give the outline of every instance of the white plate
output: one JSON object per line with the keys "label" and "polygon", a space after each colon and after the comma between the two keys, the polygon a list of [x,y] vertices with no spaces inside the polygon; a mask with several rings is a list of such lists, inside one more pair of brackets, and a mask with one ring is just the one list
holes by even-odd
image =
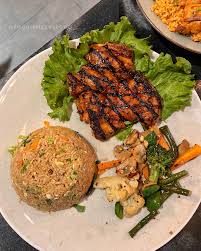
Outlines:
{"label": "white plate", "polygon": [[[39,250],[52,251],[93,251],[114,251],[130,251],[134,247],[139,251],[148,251],[157,249],[166,243],[171,239],[182,229],[192,216],[200,203],[201,197],[200,189],[201,181],[201,176],[200,167],[201,158],[196,159],[183,167],[189,170],[190,175],[181,181],[183,185],[192,191],[192,197],[181,197],[179,200],[176,195],[171,197],[165,204],[160,214],[138,233],[134,240],[129,237],[128,232],[147,212],[144,208],[139,215],[129,219],[120,220],[114,216],[114,205],[110,204],[106,202],[104,192],[97,190],[87,199],[82,204],[86,205],[86,213],[78,213],[74,208],[49,214],[40,212],[19,201],[17,196],[11,185],[10,172],[10,157],[7,151],[8,146],[15,144],[18,134],[26,134],[37,128],[42,127],[44,120],[49,120],[53,126],[60,124],[71,128],[78,131],[88,139],[98,152],[99,159],[103,160],[112,159],[112,147],[118,142],[114,137],[108,142],[103,143],[95,139],[92,135],[89,126],[79,120],[75,107],[70,121],[63,124],[49,118],[46,114],[49,110],[40,85],[45,61],[51,52],[51,49],[47,49],[34,57],[23,65],[11,78],[0,93],[0,115],[1,119],[0,142],[0,210],[5,219],[16,232],[26,241]],[[178,142],[185,137],[192,143],[201,143],[201,103],[195,91],[193,94],[192,106],[188,108],[183,112],[176,112],[167,122],[171,131]],[[153,52],[153,57],[156,58],[157,54]]]}
{"label": "white plate", "polygon": [[201,42],[195,42],[189,37],[182,35],[178,33],[169,31],[167,25],[163,24],[161,20],[155,13],[151,11],[151,6],[153,5],[154,1],[152,0],[137,0],[138,5],[142,11],[144,15],[153,27],[162,35],[172,42],[181,47],[190,51],[201,54]]}

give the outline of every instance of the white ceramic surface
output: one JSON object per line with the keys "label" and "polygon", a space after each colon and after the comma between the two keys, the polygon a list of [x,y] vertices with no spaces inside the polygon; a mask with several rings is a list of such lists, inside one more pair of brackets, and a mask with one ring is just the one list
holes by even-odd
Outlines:
{"label": "white ceramic surface", "polygon": [[151,11],[151,6],[153,5],[154,1],[155,0],[137,0],[138,5],[142,11],[144,15],[153,27],[162,35],[172,42],[181,47],[190,51],[192,51],[201,54],[201,42],[196,42],[192,41],[190,37],[185,36],[178,33],[172,32],[168,29],[167,25],[163,24],[161,20],[155,13]]}
{"label": "white ceramic surface", "polygon": [[[201,174],[200,170],[201,158],[197,158],[182,168],[188,169],[190,175],[181,181],[183,185],[192,191],[192,196],[178,199],[176,195],[172,196],[164,205],[160,214],[138,233],[134,240],[129,237],[128,232],[147,212],[144,208],[139,215],[129,219],[120,220],[114,216],[114,205],[106,202],[104,191],[97,190],[82,203],[86,208],[86,213],[78,213],[74,208],[49,214],[40,212],[19,201],[17,196],[11,184],[10,173],[10,157],[7,151],[8,146],[15,144],[19,134],[26,134],[37,128],[42,127],[44,119],[50,121],[52,125],[56,125],[60,124],[71,128],[78,131],[88,139],[97,151],[100,160],[108,160],[112,158],[112,148],[118,142],[114,137],[108,142],[101,142],[96,140],[92,135],[89,126],[84,123],[80,122],[75,106],[70,121],[65,123],[60,123],[56,120],[52,120],[46,115],[49,110],[40,85],[45,61],[51,52],[51,48],[37,55],[22,66],[11,78],[0,93],[0,115],[1,119],[0,142],[0,210],[5,219],[16,232],[24,239],[39,250],[50,251],[103,251],[128,251],[132,250],[145,251],[155,250],[163,245],[175,236],[184,226],[190,219],[200,203],[201,197]],[[176,113],[170,117],[167,122],[171,131],[178,142],[185,137],[193,143],[197,143],[201,144],[201,103],[196,93],[193,92],[192,106],[187,108],[183,111]],[[153,58],[157,57],[157,53],[153,53]]]}

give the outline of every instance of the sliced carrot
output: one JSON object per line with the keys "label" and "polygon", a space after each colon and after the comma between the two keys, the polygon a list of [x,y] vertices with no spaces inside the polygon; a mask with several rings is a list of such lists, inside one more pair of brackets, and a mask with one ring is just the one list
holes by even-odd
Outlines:
{"label": "sliced carrot", "polygon": [[177,158],[171,167],[171,170],[175,170],[178,167],[199,156],[200,154],[201,156],[201,146],[197,144],[196,144],[188,150],[183,154]]}
{"label": "sliced carrot", "polygon": [[50,128],[50,123],[47,121],[42,122],[44,123],[44,126],[48,128],[49,126]]}
{"label": "sliced carrot", "polygon": [[60,136],[59,134],[59,139],[64,141],[68,141],[69,139],[69,138],[61,134]]}
{"label": "sliced carrot", "polygon": [[148,179],[149,175],[149,171],[148,164],[147,166],[146,164],[142,170],[143,175],[145,179]]}
{"label": "sliced carrot", "polygon": [[33,141],[30,146],[32,146],[30,147],[34,150],[38,147],[40,140],[41,139],[37,139]]}
{"label": "sliced carrot", "polygon": [[36,139],[30,144],[25,146],[25,150],[23,151],[30,151],[34,150],[38,147],[40,140],[41,139]]}
{"label": "sliced carrot", "polygon": [[98,169],[98,172],[99,174],[105,171],[105,170],[113,168],[119,165],[121,162],[120,160],[111,160],[113,161],[103,162],[102,162],[97,165]]}
{"label": "sliced carrot", "polygon": [[24,162],[23,163],[23,159],[19,159],[17,162],[18,167],[19,166],[22,166]]}
{"label": "sliced carrot", "polygon": [[166,140],[163,134],[161,132],[158,136],[158,144],[164,148],[164,149],[169,150],[170,149],[169,145]]}

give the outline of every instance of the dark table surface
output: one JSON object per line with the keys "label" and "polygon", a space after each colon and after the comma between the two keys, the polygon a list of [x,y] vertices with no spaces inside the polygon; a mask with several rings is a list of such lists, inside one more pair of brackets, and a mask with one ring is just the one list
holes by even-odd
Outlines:
{"label": "dark table surface", "polygon": [[[136,28],[138,37],[147,37],[151,35],[150,40],[153,50],[159,53],[163,51],[169,53],[173,56],[182,56],[188,59],[193,64],[193,72],[195,73],[196,79],[201,79],[201,56],[184,50],[171,43],[156,32],[146,20],[140,11],[135,1],[133,0],[103,0],[83,16],[76,21],[60,34],[57,36],[59,37],[66,33],[70,34],[71,38],[75,38],[79,37],[86,32],[92,29],[99,28],[111,21],[117,22],[120,16],[126,15]],[[172,240],[160,249],[160,251],[170,251],[174,250],[191,251],[201,251],[201,205],[192,218],[182,231]],[[33,248],[19,237],[10,227],[0,214],[0,251],[32,251],[36,250]],[[10,77],[24,62],[7,75],[0,79],[0,90]],[[41,51],[51,46],[52,40],[51,40],[34,54],[30,58]],[[136,251],[138,247],[134,247]],[[148,245],[146,250],[149,250]]]}

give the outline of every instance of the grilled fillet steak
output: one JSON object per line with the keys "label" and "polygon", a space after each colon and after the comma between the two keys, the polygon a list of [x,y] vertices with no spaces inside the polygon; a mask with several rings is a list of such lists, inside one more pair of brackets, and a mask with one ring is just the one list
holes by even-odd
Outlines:
{"label": "grilled fillet steak", "polygon": [[149,81],[139,72],[134,70],[132,55],[132,50],[121,44],[107,43],[105,44],[94,44],[90,46],[90,51],[85,57],[88,63],[80,69],[79,73],[73,74],[68,74],[68,83],[70,87],[71,95],[75,97],[80,119],[90,124],[96,138],[100,140],[106,140],[113,136],[118,130],[125,128],[125,121],[134,121],[136,119],[148,127],[154,124],[160,118],[161,104],[161,100],[159,94]]}

